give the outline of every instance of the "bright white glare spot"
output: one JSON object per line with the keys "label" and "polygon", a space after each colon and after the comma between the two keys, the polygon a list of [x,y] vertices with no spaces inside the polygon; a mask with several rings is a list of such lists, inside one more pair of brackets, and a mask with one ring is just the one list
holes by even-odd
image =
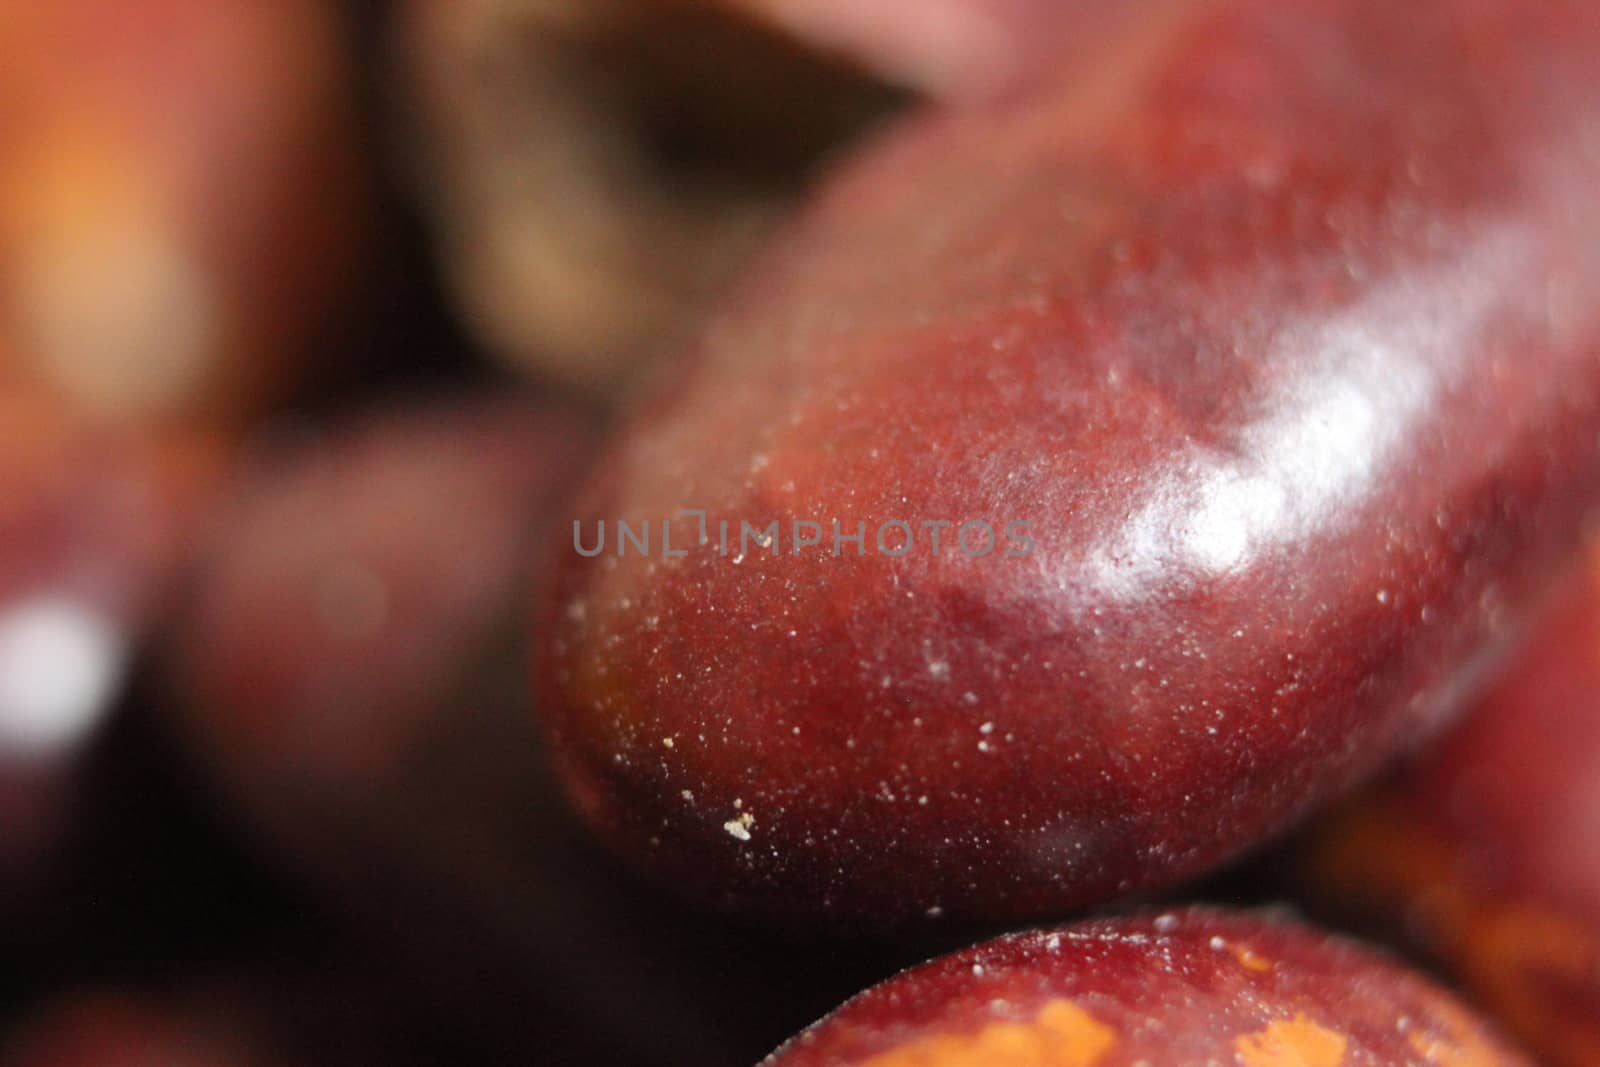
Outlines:
{"label": "bright white glare spot", "polygon": [[1474,350],[1465,340],[1499,304],[1495,297],[1525,261],[1518,232],[1492,235],[1476,254],[1430,277],[1378,290],[1364,302],[1307,329],[1285,332],[1265,355],[1268,366],[1284,360],[1306,366],[1273,385],[1277,392],[1259,396],[1261,416],[1238,428],[1225,449],[1199,444],[1180,450],[1134,502],[1125,525],[1106,543],[1092,546],[1086,561],[1101,595],[1132,600],[1144,597],[1176,570],[1220,575],[1246,568],[1257,554],[1296,544],[1343,513],[1381,471],[1401,455],[1411,425],[1464,373],[1463,354]]}
{"label": "bright white glare spot", "polygon": [[25,602],[0,615],[0,750],[40,759],[62,753],[85,739],[101,721],[120,681],[128,652],[118,630],[92,609],[69,600],[50,597]]}

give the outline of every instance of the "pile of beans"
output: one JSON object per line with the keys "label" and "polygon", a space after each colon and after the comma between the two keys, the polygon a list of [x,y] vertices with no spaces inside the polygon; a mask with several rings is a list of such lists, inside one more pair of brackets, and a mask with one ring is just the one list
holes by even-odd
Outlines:
{"label": "pile of beans", "polygon": [[622,1067],[1370,1067],[1600,1064],[1600,13],[1588,0],[568,0],[0,0],[0,951],[0,1067],[576,1064]]}

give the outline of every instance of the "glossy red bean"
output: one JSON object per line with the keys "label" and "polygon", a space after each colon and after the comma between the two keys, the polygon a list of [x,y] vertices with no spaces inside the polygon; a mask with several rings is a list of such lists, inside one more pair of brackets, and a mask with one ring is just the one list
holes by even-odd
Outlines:
{"label": "glossy red bean", "polygon": [[731,907],[812,922],[833,915],[891,922],[1054,913],[1209,870],[1344,789],[1450,713],[1550,572],[1575,549],[1582,515],[1600,493],[1600,125],[1600,14],[1588,3],[1234,0],[1169,6],[1147,19],[1089,75],[910,124],[840,173],[707,331],[667,393],[635,416],[588,489],[541,617],[550,627],[537,668],[543,713],[575,803],[615,848],[681,891]]}
{"label": "glossy red bean", "polygon": [[774,1053],[763,1067],[1137,1067],[1148,1064],[1237,1064],[1241,1067],[1407,1067],[1508,1067],[1528,1062],[1440,988],[1375,953],[1281,919],[1190,910],[1151,918],[1104,920],[1004,937],[925,964],[863,993]]}

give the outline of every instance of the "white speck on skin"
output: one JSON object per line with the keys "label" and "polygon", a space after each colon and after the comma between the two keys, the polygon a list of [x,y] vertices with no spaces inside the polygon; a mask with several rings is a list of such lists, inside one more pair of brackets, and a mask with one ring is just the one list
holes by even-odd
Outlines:
{"label": "white speck on skin", "polygon": [[754,817],[752,813],[744,810],[735,818],[724,823],[724,830],[739,841],[744,842],[751,840],[750,830],[754,824]]}

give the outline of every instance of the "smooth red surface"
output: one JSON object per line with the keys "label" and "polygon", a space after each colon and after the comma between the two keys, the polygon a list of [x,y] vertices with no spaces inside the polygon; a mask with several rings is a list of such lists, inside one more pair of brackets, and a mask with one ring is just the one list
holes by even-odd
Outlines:
{"label": "smooth red surface", "polygon": [[[659,522],[696,507],[734,523],[781,521],[783,553],[661,555],[585,558],[563,545],[536,673],[543,714],[572,797],[612,846],[681,891],[731,907],[810,922],[841,916],[892,922],[1057,913],[1208,870],[1346,787],[1451,712],[1552,569],[1575,549],[1581,514],[1600,492],[1600,159],[1593,105],[1600,82],[1600,13],[1588,2],[1240,0],[1165,8],[1088,77],[1042,86],[1003,102],[915,120],[839,173],[711,326],[671,387],[626,428],[576,511],[591,541],[597,519]],[[905,558],[789,552],[789,521],[1026,520],[1038,547],[1028,559],[917,551]],[[695,520],[681,518],[674,546],[693,540]]]}
{"label": "smooth red surface", "polygon": [[1411,765],[1393,782],[1332,821],[1319,835],[1308,887],[1334,909],[1387,918],[1439,959],[1530,1045],[1554,1063],[1579,1067],[1600,1062],[1600,554],[1569,581],[1514,663],[1448,741]]}
{"label": "smooth red surface", "polygon": [[764,1067],[1136,1067],[1140,1065],[1240,1064],[1244,1067],[1368,1067],[1410,1065],[1486,1067],[1527,1063],[1443,990],[1369,950],[1282,919],[1193,909],[1154,917],[1103,920],[1003,937],[911,970],[856,997],[772,1055]]}

